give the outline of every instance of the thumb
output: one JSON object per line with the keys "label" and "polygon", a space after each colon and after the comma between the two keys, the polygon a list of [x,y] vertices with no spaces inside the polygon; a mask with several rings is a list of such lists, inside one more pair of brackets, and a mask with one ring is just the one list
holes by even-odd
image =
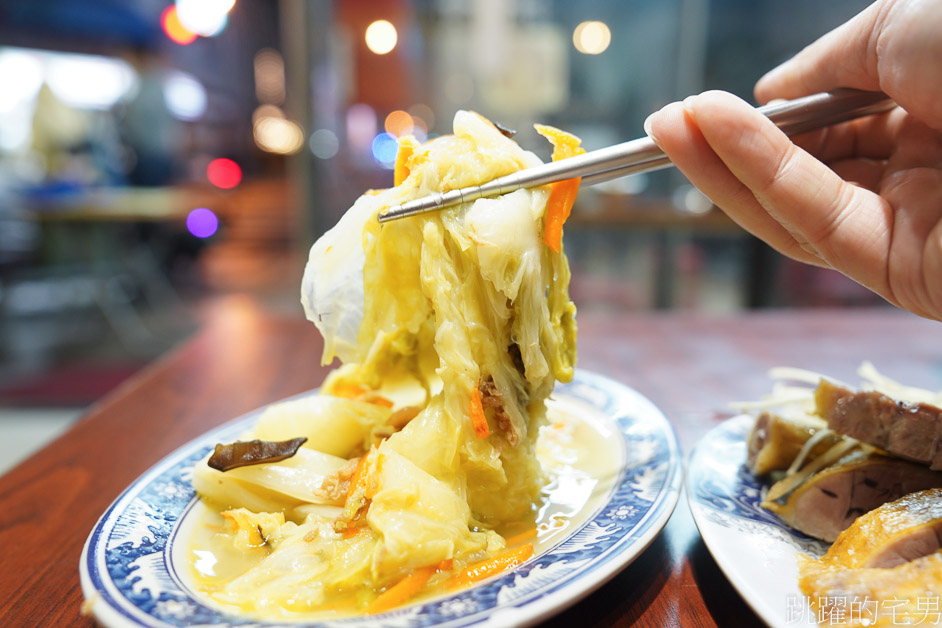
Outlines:
{"label": "thumb", "polygon": [[927,125],[942,131],[942,76],[937,62],[942,56],[942,3],[937,0],[883,0],[875,3],[847,22],[810,45],[793,58],[762,77],[756,85],[755,92],[758,101],[765,102],[774,98],[793,98],[840,87],[846,87],[885,92],[908,112]]}
{"label": "thumb", "polygon": [[770,71],[758,81],[755,87],[756,98],[762,104],[774,99],[791,99],[841,87],[851,87],[864,90],[879,91],[880,82],[872,35],[879,26],[881,3],[878,2],[808,46],[791,59]]}

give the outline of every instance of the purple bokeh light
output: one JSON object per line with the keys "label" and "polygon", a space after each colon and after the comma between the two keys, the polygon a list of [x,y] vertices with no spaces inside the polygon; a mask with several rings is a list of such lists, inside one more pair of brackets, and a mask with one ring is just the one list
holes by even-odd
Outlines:
{"label": "purple bokeh light", "polygon": [[187,228],[192,235],[201,238],[207,238],[216,233],[219,225],[218,217],[210,210],[206,208],[195,208],[188,215],[186,221]]}

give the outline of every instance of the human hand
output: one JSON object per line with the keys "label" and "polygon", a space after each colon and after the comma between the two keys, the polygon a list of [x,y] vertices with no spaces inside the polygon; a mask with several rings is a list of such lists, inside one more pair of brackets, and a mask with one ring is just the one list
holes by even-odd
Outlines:
{"label": "human hand", "polygon": [[667,106],[647,119],[645,129],[690,181],[746,229],[789,257],[840,271],[896,305],[928,318],[942,319],[942,66],[942,4],[935,0],[886,0],[876,3],[762,78],[756,86],[757,99],[792,98],[841,87],[884,91],[902,107],[895,110],[790,139],[748,104],[729,94],[711,91]]}

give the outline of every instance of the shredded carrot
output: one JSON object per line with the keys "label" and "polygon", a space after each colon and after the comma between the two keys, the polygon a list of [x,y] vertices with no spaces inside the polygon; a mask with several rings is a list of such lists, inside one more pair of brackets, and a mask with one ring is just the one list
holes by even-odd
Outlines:
{"label": "shredded carrot", "polygon": [[523,563],[533,555],[533,544],[526,544],[506,551],[493,558],[472,564],[450,578],[446,584],[446,588],[450,590],[469,586],[474,583],[496,574],[509,570]]}
{"label": "shredded carrot", "polygon": [[557,253],[561,251],[563,226],[571,213],[578,191],[581,179],[575,178],[553,183],[551,187],[550,197],[547,204],[544,232],[544,241],[551,250]]}
{"label": "shredded carrot", "polygon": [[373,473],[370,473],[370,467],[369,458],[375,450],[371,451],[361,456],[351,477],[348,484],[342,513],[333,523],[334,530],[341,534],[348,529],[363,526],[366,516],[371,504],[371,500],[377,488],[377,481],[381,473],[384,456],[376,452],[376,459],[372,466]]}
{"label": "shredded carrot", "polygon": [[537,536],[537,529],[533,527],[513,535],[505,539],[506,545],[508,548],[514,547]]}
{"label": "shredded carrot", "polygon": [[351,382],[340,380],[330,386],[329,393],[334,396],[354,400],[358,400],[388,408],[392,408],[394,405],[393,401],[359,384]]}
{"label": "shredded carrot", "polygon": [[440,561],[436,567],[436,571],[439,572],[446,571],[450,571],[453,567],[453,559],[446,559],[441,561]]}
{"label": "shredded carrot", "polygon": [[430,566],[417,569],[381,594],[367,607],[365,613],[372,614],[383,612],[401,605],[417,594],[426,584],[431,577],[437,570],[437,566]]}
{"label": "shredded carrot", "polygon": [[362,395],[367,392],[366,388],[358,384],[342,381],[340,381],[330,387],[329,393],[334,396],[350,399],[354,399]]}
{"label": "shredded carrot", "polygon": [[382,453],[377,453],[377,457],[374,468],[374,481],[370,483],[366,490],[366,496],[370,499],[372,499],[377,488],[377,480],[382,476],[385,457]]}
{"label": "shredded carrot", "polygon": [[484,412],[480,390],[476,386],[472,391],[469,403],[469,414],[475,434],[479,438],[486,438],[489,434],[489,427]]}
{"label": "shredded carrot", "polygon": [[387,408],[391,408],[395,405],[393,401],[381,395],[374,393],[372,393],[365,396],[363,400],[369,403],[383,407]]}
{"label": "shredded carrot", "polygon": [[417,141],[414,137],[408,136],[398,140],[398,149],[394,167],[394,185],[398,186],[408,177],[411,171],[411,161],[414,154],[415,150],[419,145]]}
{"label": "shredded carrot", "polygon": [[577,154],[572,152],[581,145],[581,141],[578,137],[560,129],[549,125],[535,124],[534,127],[537,132],[551,142],[554,147],[552,158],[555,161]]}
{"label": "shredded carrot", "polygon": [[360,457],[353,475],[350,480],[345,499],[345,506],[349,506],[349,502],[356,497],[357,488],[365,485],[366,479],[366,471],[368,454],[365,454]]}
{"label": "shredded carrot", "polygon": [[[561,251],[563,225],[568,218],[570,214],[577,195],[581,178],[574,178],[552,184],[545,216],[544,239],[547,246],[555,252]],[[585,153],[584,149],[580,147],[581,141],[578,137],[554,127],[537,124],[535,129],[553,144],[554,148],[552,160],[556,161]]]}
{"label": "shredded carrot", "polygon": [[344,529],[341,535],[343,539],[349,539],[359,535],[360,534],[366,532],[367,528],[360,526],[355,527],[351,526]]}

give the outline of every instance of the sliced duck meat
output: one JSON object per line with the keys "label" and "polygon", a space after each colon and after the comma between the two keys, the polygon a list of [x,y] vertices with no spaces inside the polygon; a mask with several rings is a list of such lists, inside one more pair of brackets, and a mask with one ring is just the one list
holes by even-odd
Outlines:
{"label": "sliced duck meat", "polygon": [[879,507],[861,517],[839,536],[826,555],[836,562],[848,567],[864,567],[887,568],[930,554],[942,548],[942,488],[934,488],[909,494]]}
{"label": "sliced duck meat", "polygon": [[825,419],[832,430],[882,449],[894,455],[926,465],[936,470],[942,469],[942,409],[929,404],[898,401],[877,392],[856,392],[822,379],[815,393],[815,401],[818,414]]}
{"label": "sliced duck meat", "polygon": [[931,489],[911,494],[881,506],[862,516],[843,532],[821,559],[799,556],[800,588],[817,612],[829,617],[832,610],[847,609],[866,600],[880,610],[885,602],[892,602],[894,614],[875,613],[859,616],[860,625],[916,625],[920,616],[926,617],[924,602],[921,608],[919,601],[942,593],[942,553],[938,536],[942,528],[942,489]]}
{"label": "sliced duck meat", "polygon": [[935,553],[891,568],[849,568],[836,564],[824,563],[802,556],[798,556],[799,588],[808,598],[813,616],[825,618],[819,625],[876,628],[897,628],[901,626],[938,626],[939,613],[934,604],[942,590],[942,553]]}
{"label": "sliced duck meat", "polygon": [[886,503],[913,492],[929,488],[942,487],[942,474],[920,465],[868,451],[857,449],[839,458],[836,462],[810,474],[800,473],[782,480],[771,487],[763,507],[778,515],[785,523],[811,536],[828,541],[833,541],[860,516]]}
{"label": "sliced duck meat", "polygon": [[[748,438],[748,449],[747,464],[752,472],[757,475],[763,475],[775,471],[788,469],[803,450],[806,444],[821,428],[820,420],[785,417],[764,411],[759,416]],[[805,455],[813,457],[825,452],[839,440],[840,436],[830,433],[812,443]]]}

